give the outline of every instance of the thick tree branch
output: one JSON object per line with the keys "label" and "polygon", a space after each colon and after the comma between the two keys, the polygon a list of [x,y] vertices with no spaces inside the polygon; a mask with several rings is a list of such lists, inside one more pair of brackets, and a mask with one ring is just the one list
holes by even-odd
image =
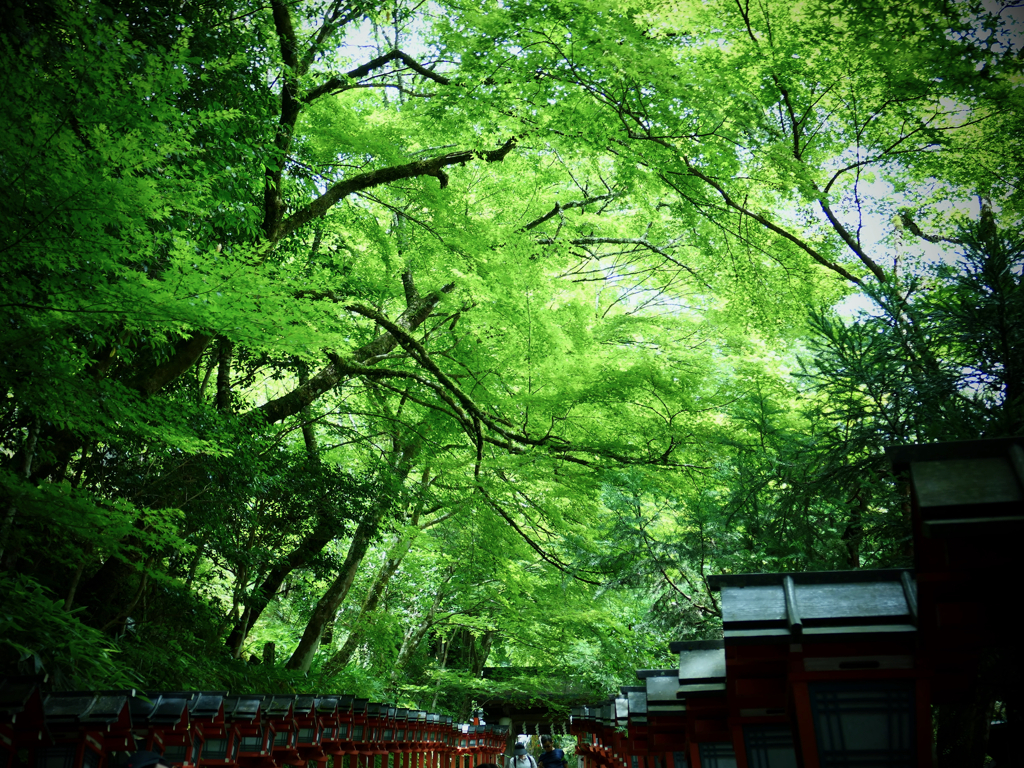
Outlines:
{"label": "thick tree branch", "polygon": [[273,19],[279,42],[283,62],[297,74],[298,61],[296,37],[289,10],[286,4],[280,0],[271,0]]}
{"label": "thick tree branch", "polygon": [[[403,328],[393,323],[374,309],[359,305],[349,305],[347,309],[374,321],[394,337],[399,345],[404,349],[439,382],[440,387],[412,373],[379,369],[375,371],[376,375],[412,378],[430,387],[447,402],[467,433],[476,442],[479,452],[484,442],[496,445],[515,454],[521,450],[511,444],[528,445],[545,448],[563,460],[581,464],[590,463],[570,454],[583,453],[610,459],[620,464],[645,465],[655,464],[691,468],[699,468],[695,465],[670,464],[668,460],[669,451],[654,459],[639,459],[603,449],[572,445],[558,437],[549,434],[539,438],[533,438],[504,427],[493,417],[486,413],[449,377],[441,370],[418,341]],[[501,436],[502,440],[492,438],[482,432],[481,425]],[[375,375],[366,370],[366,375]]]}
{"label": "thick tree branch", "polygon": [[393,50],[345,73],[343,77],[334,77],[308,92],[302,99],[304,103],[309,103],[326,94],[343,91],[356,85],[353,81],[366,76],[371,72],[393,61],[400,61],[407,67],[423,77],[443,85],[450,85],[450,80],[433,72],[420,64],[407,54],[399,50]]}
{"label": "thick tree branch", "polygon": [[273,241],[285,237],[311,221],[326,214],[328,210],[346,196],[375,186],[400,180],[425,176],[433,176],[439,179],[442,189],[447,185],[447,176],[442,169],[452,165],[466,163],[477,157],[487,162],[501,162],[517,143],[513,137],[496,150],[480,152],[469,150],[447,154],[398,166],[393,166],[364,173],[337,183],[321,196],[297,211],[287,219],[268,237]]}
{"label": "thick tree branch", "polygon": [[[339,368],[336,362],[332,362],[302,385],[282,396],[266,403],[255,410],[267,423],[275,423],[300,412],[319,397],[342,381],[348,374]],[[430,315],[441,299],[442,294],[451,292],[455,284],[449,284],[421,299],[419,303],[408,308],[392,326],[407,331],[415,331]],[[385,332],[355,351],[350,359],[359,366],[372,366],[396,347],[397,341],[391,333]]]}
{"label": "thick tree branch", "polygon": [[128,386],[139,391],[145,395],[153,395],[195,364],[214,336],[201,333],[194,333],[179,343],[170,358],[163,363],[141,374],[131,381]]}
{"label": "thick tree branch", "polygon": [[900,211],[900,219],[904,226],[913,234],[919,238],[931,243],[936,243],[945,242],[956,245],[962,245],[963,241],[958,239],[926,234],[913,219],[908,211]]}
{"label": "thick tree branch", "polygon": [[415,286],[415,284],[411,270],[407,269],[402,274],[402,281],[407,304],[407,307],[412,307],[422,300]]}

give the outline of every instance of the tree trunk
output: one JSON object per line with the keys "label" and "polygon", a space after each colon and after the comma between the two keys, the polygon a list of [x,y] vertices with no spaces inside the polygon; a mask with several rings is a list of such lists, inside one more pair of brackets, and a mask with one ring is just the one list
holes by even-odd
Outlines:
{"label": "tree trunk", "polygon": [[[373,539],[376,535],[381,521],[390,504],[392,494],[385,488],[374,506],[364,515],[355,532],[345,560],[335,580],[317,603],[296,649],[286,665],[286,669],[308,671],[319,645],[325,627],[332,621],[351,588],[360,565]],[[392,437],[392,487],[399,488],[403,485],[422,446],[422,436],[416,435],[410,443],[403,442],[398,434]]]}
{"label": "tree trunk", "polygon": [[[308,405],[299,413],[302,420],[301,429],[307,454],[311,459],[315,459],[318,455],[318,444],[314,425],[310,418],[311,409]],[[298,363],[298,379],[300,386],[307,386],[309,381],[308,366],[301,359]]]}
{"label": "tree trunk", "polygon": [[[366,624],[365,620],[376,608],[384,594],[391,579],[410,550],[418,531],[399,539],[369,590],[358,615],[342,648],[325,663],[324,670],[330,673],[337,673],[347,665],[362,639]],[[421,525],[420,516],[423,510],[424,497],[431,482],[431,471],[428,463],[423,470],[420,482],[421,496],[414,509],[411,524],[420,531],[444,519],[443,517]]]}
{"label": "tree trunk", "polygon": [[[308,380],[283,396],[273,399],[254,409],[254,413],[259,413],[267,423],[277,423],[290,416],[298,414],[306,407],[326,392],[334,388],[349,375],[332,362]],[[394,323],[407,332],[413,332],[430,316],[444,294],[454,289],[454,284],[450,284],[420,299],[417,303],[407,308]],[[385,332],[353,352],[349,361],[361,366],[372,366],[399,345],[391,333]]]}
{"label": "tree trunk", "polygon": [[230,379],[233,350],[233,342],[222,336],[218,344],[218,363],[216,399],[216,408],[220,411],[230,411],[231,405],[231,383]]}
{"label": "tree trunk", "polygon": [[[394,687],[397,680],[409,658],[419,645],[427,631],[433,626],[437,612],[440,606],[444,593],[439,584],[432,604],[426,617],[417,625],[408,628],[404,635],[402,646],[392,668],[390,678],[390,687]],[[452,566],[445,581],[451,578],[454,572],[454,566]]]}
{"label": "tree trunk", "polygon": [[299,644],[286,665],[286,669],[307,672],[319,646],[323,630],[334,617],[349,592],[360,565],[378,528],[387,506],[387,498],[381,498],[378,503],[364,515],[357,528],[344,563],[336,579],[318,602],[307,624]]}
{"label": "tree trunk", "polygon": [[321,520],[314,530],[293,549],[283,561],[271,568],[261,583],[250,596],[241,616],[232,629],[226,642],[227,647],[233,652],[240,648],[249,631],[253,627],[291,572],[303,566],[326,546],[334,536],[335,532],[325,521]]}
{"label": "tree trunk", "polygon": [[341,649],[331,657],[324,667],[326,672],[332,673],[340,671],[347,665],[362,639],[365,627],[365,620],[376,608],[391,578],[410,549],[413,542],[413,536],[407,536],[400,540],[382,568],[370,589],[348,636]]}
{"label": "tree trunk", "polygon": [[851,569],[860,568],[860,547],[863,536],[863,516],[868,506],[864,489],[859,489],[856,493],[854,498],[856,505],[851,509],[850,516],[841,538],[846,549],[848,565]]}

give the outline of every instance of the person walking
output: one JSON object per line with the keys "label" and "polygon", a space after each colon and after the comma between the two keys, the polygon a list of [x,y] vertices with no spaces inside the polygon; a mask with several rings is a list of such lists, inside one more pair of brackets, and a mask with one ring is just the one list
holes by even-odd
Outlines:
{"label": "person walking", "polygon": [[567,768],[567,763],[563,750],[555,747],[553,740],[551,736],[546,735],[541,737],[541,744],[543,751],[539,758],[542,768]]}
{"label": "person walking", "polygon": [[508,759],[506,768],[538,768],[537,761],[529,754],[525,743],[519,742],[515,744],[512,755]]}

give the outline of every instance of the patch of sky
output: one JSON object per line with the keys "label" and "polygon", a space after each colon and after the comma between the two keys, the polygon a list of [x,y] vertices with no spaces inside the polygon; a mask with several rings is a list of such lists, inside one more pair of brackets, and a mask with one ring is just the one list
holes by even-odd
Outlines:
{"label": "patch of sky", "polygon": [[[927,233],[945,237],[951,234],[949,230],[958,219],[978,220],[982,203],[976,198],[963,197],[963,193],[936,179],[914,197],[900,192],[886,179],[878,177],[871,180],[861,180],[858,185],[859,206],[852,204],[849,195],[835,208],[836,215],[847,228],[855,229],[864,251],[888,270],[896,270],[901,276],[922,275],[939,264],[955,264],[959,258],[956,247],[946,242],[933,243],[920,239],[904,227],[899,217],[900,208],[915,209],[919,200],[926,197],[929,202],[918,224]],[[834,308],[840,315],[848,318],[864,313],[872,314],[879,309],[864,292],[857,292],[841,300]]]}
{"label": "patch of sky", "polygon": [[[995,0],[983,0],[982,6],[988,16],[977,16],[971,19],[971,29],[968,35],[971,41],[997,55],[1018,54],[1024,47],[1024,5],[1012,2],[1006,3]],[[951,31],[947,30],[947,36],[951,36]]]}

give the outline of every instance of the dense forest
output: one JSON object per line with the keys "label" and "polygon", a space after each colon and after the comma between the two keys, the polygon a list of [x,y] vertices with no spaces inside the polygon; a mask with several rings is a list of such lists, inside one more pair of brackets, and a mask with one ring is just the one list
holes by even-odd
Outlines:
{"label": "dense forest", "polygon": [[720,637],[720,607],[705,578],[714,573],[897,566],[911,563],[905,491],[891,479],[884,445],[1024,434],[1023,81],[1017,7],[967,0],[918,4],[879,0],[185,0],[9,4],[1,37],[0,212],[0,668],[48,672],[55,687],[343,691],[464,717],[483,696],[566,689],[604,692],[670,660],[668,641]]}

